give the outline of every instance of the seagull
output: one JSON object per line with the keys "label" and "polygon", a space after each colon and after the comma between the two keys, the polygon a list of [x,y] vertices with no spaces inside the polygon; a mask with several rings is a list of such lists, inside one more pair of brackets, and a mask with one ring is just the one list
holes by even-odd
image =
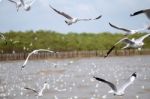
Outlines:
{"label": "seagull", "polygon": [[7,42],[5,36],[1,33],[0,32],[1,39],[5,41],[5,42],[7,46]]}
{"label": "seagull", "polygon": [[125,36],[129,35],[130,34],[134,34],[141,31],[145,30],[149,28],[149,26],[144,27],[144,28],[133,30],[131,30],[119,27],[114,25],[110,23],[109,24],[110,26],[119,30],[125,31],[126,32]]}
{"label": "seagull", "polygon": [[74,18],[64,12],[59,11],[54,8],[50,5],[49,4],[50,8],[51,8],[56,12],[61,15],[65,17],[66,18],[68,19],[64,21],[66,22],[65,23],[69,25],[73,25],[72,24],[77,22],[80,21],[84,21],[97,20],[101,18],[103,16],[101,15],[95,18],[84,19]]}
{"label": "seagull", "polygon": [[44,49],[37,49],[39,50],[35,50],[28,54],[28,55],[24,63],[21,68],[22,71],[23,67],[24,69],[26,65],[30,56],[33,54],[38,54],[38,52],[45,51],[45,52],[56,53],[56,52],[50,50]]}
{"label": "seagull", "polygon": [[17,12],[18,12],[20,7],[23,6],[23,7],[25,11],[29,11],[31,9],[31,5],[35,2],[35,0],[31,0],[33,1],[29,4],[25,4],[23,0],[17,1],[11,0],[7,0],[9,1],[16,4]]}
{"label": "seagull", "polygon": [[24,1],[22,0],[20,0],[22,5],[23,5],[25,11],[29,11],[31,9],[31,5],[35,2],[35,0],[31,0],[33,1],[29,4],[24,3]]}
{"label": "seagull", "polygon": [[49,84],[46,82],[45,82],[42,89],[38,91],[34,89],[28,87],[24,87],[24,89],[33,91],[33,92],[37,94],[37,96],[43,96],[43,92],[46,88],[49,89]]}
{"label": "seagull", "polygon": [[113,93],[115,95],[119,96],[123,96],[125,93],[124,92],[127,87],[133,83],[137,75],[136,72],[132,74],[126,83],[119,88],[118,88],[112,83],[101,78],[96,77],[92,77],[95,78],[97,80],[107,84],[111,87],[111,88],[113,90],[109,91],[109,93]]}
{"label": "seagull", "polygon": [[149,36],[150,36],[150,34],[147,34],[137,39],[132,38],[131,40],[127,38],[126,37],[120,40],[116,43],[109,49],[107,53],[104,57],[105,58],[108,56],[115,47],[115,46],[121,42],[126,43],[126,47],[125,45],[122,49],[131,48],[138,48],[138,50],[141,50],[141,48],[144,44],[143,40]]}
{"label": "seagull", "polygon": [[143,9],[145,10],[140,10],[135,12],[132,14],[129,15],[132,16],[133,16],[144,13],[145,15],[146,13],[146,15],[150,20],[150,9]]}

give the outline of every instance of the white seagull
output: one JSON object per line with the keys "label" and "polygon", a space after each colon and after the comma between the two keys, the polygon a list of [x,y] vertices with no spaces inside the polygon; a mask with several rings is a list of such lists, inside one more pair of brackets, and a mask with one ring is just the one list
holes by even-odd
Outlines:
{"label": "white seagull", "polygon": [[148,26],[146,26],[146,27],[134,30],[131,30],[124,28],[116,26],[110,23],[109,24],[110,26],[119,30],[125,31],[126,32],[125,36],[130,34],[134,34],[141,31],[146,30],[150,27]]}
{"label": "white seagull", "polygon": [[119,88],[118,88],[112,83],[101,78],[96,77],[92,77],[95,78],[97,80],[107,84],[111,87],[112,90],[108,92],[110,93],[113,93],[114,95],[121,96],[125,94],[124,92],[127,87],[133,83],[137,75],[136,72],[132,74],[126,83]]}
{"label": "white seagull", "polygon": [[56,52],[50,50],[44,49],[37,49],[39,50],[35,50],[28,54],[28,55],[24,63],[21,68],[22,71],[23,67],[24,69],[26,65],[30,56],[33,54],[38,54],[38,52],[45,51],[45,52],[56,53]]}
{"label": "white seagull", "polygon": [[37,94],[37,96],[43,96],[43,92],[46,88],[49,89],[49,84],[46,82],[45,82],[42,89],[38,91],[34,89],[28,87],[24,87],[24,89],[33,91],[33,92]]}
{"label": "white seagull", "polygon": [[108,56],[115,47],[115,46],[121,42],[125,43],[127,45],[121,49],[132,48],[138,48],[138,50],[141,50],[141,48],[144,44],[143,40],[147,37],[150,36],[150,34],[147,34],[137,39],[132,38],[131,40],[127,38],[126,37],[120,40],[116,43],[109,49],[107,53],[104,57],[105,58]]}
{"label": "white seagull", "polygon": [[132,16],[138,15],[143,13],[147,15],[146,16],[150,19],[150,9],[143,9],[145,10],[140,10],[135,12],[132,14],[129,15]]}
{"label": "white seagull", "polygon": [[31,5],[35,2],[35,0],[31,0],[33,1],[29,4],[24,3],[24,1],[23,0],[17,1],[11,0],[7,0],[13,3],[15,3],[17,10],[18,13],[20,7],[23,6],[23,7],[25,11],[29,11],[31,9]]}
{"label": "white seagull", "polygon": [[1,33],[0,32],[1,39],[5,41],[6,43],[7,46],[7,42],[5,36]]}
{"label": "white seagull", "polygon": [[72,24],[77,22],[80,21],[84,21],[97,20],[101,18],[103,16],[101,15],[95,18],[84,19],[74,18],[64,12],[59,11],[54,8],[50,5],[49,4],[50,8],[51,8],[56,12],[61,15],[65,17],[66,18],[68,19],[64,21],[66,22],[65,23],[69,25],[73,25]]}

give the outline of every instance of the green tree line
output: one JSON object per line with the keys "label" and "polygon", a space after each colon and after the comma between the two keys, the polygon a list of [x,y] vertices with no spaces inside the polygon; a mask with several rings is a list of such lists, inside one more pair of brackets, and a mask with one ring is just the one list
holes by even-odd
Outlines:
{"label": "green tree line", "polygon": [[[40,30],[35,32],[33,31],[28,31],[24,32],[18,31],[19,32],[12,31],[4,33],[4,37],[5,36],[7,41],[7,45],[6,45],[4,40],[0,39],[0,53],[12,53],[14,50],[16,53],[25,52],[29,52],[35,49],[48,49],[56,51],[74,51],[93,50],[107,50],[115,43],[119,40],[124,37],[123,34],[124,33],[111,33],[107,32],[99,33],[77,33],[71,32],[66,34],[60,33],[53,31],[46,31]],[[144,48],[150,48],[150,37],[144,40],[145,43]],[[141,36],[147,34],[145,33],[140,33],[136,34],[129,36],[129,38],[137,38]],[[119,44],[116,49],[119,49],[125,45],[123,44]]]}

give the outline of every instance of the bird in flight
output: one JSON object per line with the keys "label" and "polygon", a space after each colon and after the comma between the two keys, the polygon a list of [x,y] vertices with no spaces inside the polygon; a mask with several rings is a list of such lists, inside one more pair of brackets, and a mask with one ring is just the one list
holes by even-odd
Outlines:
{"label": "bird in flight", "polygon": [[126,32],[125,36],[132,34],[134,34],[141,31],[146,30],[150,27],[146,26],[146,27],[134,30],[131,30],[124,28],[116,26],[110,23],[109,24],[110,26],[119,30],[121,30],[125,32]]}
{"label": "bird in flight", "polygon": [[45,52],[56,53],[56,52],[50,50],[44,49],[37,49],[39,50],[35,50],[29,53],[24,63],[21,68],[22,71],[23,67],[24,69],[26,65],[30,56],[33,54],[38,54],[38,52],[43,52],[44,51]]}
{"label": "bird in flight", "polygon": [[73,25],[72,24],[77,22],[80,21],[84,21],[97,20],[101,18],[103,16],[101,15],[97,16],[99,17],[94,18],[84,19],[74,18],[64,12],[59,11],[54,8],[50,5],[49,4],[50,8],[51,8],[57,13],[65,17],[67,20],[65,20],[65,23],[69,25]]}
{"label": "bird in flight", "polygon": [[114,95],[121,96],[125,94],[125,92],[124,92],[127,87],[133,83],[137,76],[136,72],[132,74],[126,82],[126,83],[121,86],[122,87],[117,88],[116,85],[115,85],[112,83],[108,81],[101,78],[95,77],[96,76],[92,77],[95,78],[97,80],[107,84],[109,86],[110,86],[112,90],[110,91],[109,92],[109,93],[113,93]]}
{"label": "bird in flight", "polygon": [[24,89],[32,91],[35,93],[36,93],[37,96],[43,96],[43,92],[46,88],[49,89],[49,84],[46,82],[45,82],[41,90],[39,90],[39,91],[28,87],[24,87]]}
{"label": "bird in flight", "polygon": [[17,9],[17,13],[18,12],[20,7],[23,6],[23,7],[25,11],[29,11],[31,9],[31,5],[35,2],[35,0],[31,0],[33,1],[28,4],[25,3],[24,0],[15,1],[13,0],[7,0],[15,4]]}
{"label": "bird in flight", "polygon": [[150,36],[150,34],[147,34],[137,39],[132,38],[131,40],[127,38],[126,37],[120,40],[116,43],[109,49],[107,53],[104,57],[105,58],[109,55],[116,46],[118,44],[121,42],[126,44],[126,46],[121,49],[132,48],[138,48],[138,50],[142,50],[141,49],[144,44],[143,40],[149,36]]}
{"label": "bird in flight", "polygon": [[150,20],[150,9],[145,9],[137,11],[132,14],[130,14],[130,16],[134,16],[144,13]]}

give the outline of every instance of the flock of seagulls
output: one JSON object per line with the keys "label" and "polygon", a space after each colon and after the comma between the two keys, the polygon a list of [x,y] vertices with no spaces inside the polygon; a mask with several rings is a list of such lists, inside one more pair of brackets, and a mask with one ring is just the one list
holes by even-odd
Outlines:
{"label": "flock of seagulls", "polygon": [[[150,36],[150,34],[147,34],[137,39],[132,38],[131,40],[126,37],[123,38],[114,44],[108,51],[104,57],[106,58],[119,43],[124,43],[127,45],[121,49],[132,48],[138,48],[140,51],[144,44],[143,40],[149,36]],[[99,81],[108,84],[111,88],[113,90],[109,91],[109,93],[113,93],[115,95],[120,96],[124,95],[124,92],[127,87],[133,83],[137,76],[136,72],[132,74],[128,80],[122,87],[118,88],[112,83],[104,79],[93,76],[95,77],[92,77]],[[66,18],[65,22],[67,25],[71,25],[80,21],[86,21],[97,20],[101,18],[103,16],[101,15],[100,15],[95,18],[88,18],[82,19],[73,17],[69,15],[64,12],[62,12],[56,9],[50,5],[48,6],[58,14]],[[25,0],[14,1],[16,0],[7,0],[10,1],[12,4],[13,2],[16,6],[17,11],[19,11],[19,8],[22,7],[23,7],[25,11],[30,11],[32,4],[36,1],[34,0],[29,4],[27,4],[23,1]],[[126,32],[125,36],[131,35],[144,30],[150,29],[150,26],[147,26],[140,29],[132,30],[131,30],[124,28],[116,26],[111,23],[109,23],[110,26],[116,29],[121,30]],[[38,52],[42,52],[57,53],[55,52],[50,50],[44,49],[37,49],[39,50],[35,50],[28,54],[28,55],[25,61],[21,67],[21,71],[25,67],[28,61],[30,56],[34,54],[38,54]],[[42,89],[38,91],[34,89],[27,87],[24,88],[24,89],[32,91],[36,93],[38,97],[43,95],[43,91],[47,88],[48,88],[48,84],[49,83],[45,82],[43,87]],[[135,16],[144,13],[150,20],[150,9],[144,9],[146,10],[141,10],[136,12],[132,14],[129,15],[131,16]],[[3,34],[0,34],[1,38],[6,41],[6,40]],[[7,42],[6,43],[7,45]]]}

